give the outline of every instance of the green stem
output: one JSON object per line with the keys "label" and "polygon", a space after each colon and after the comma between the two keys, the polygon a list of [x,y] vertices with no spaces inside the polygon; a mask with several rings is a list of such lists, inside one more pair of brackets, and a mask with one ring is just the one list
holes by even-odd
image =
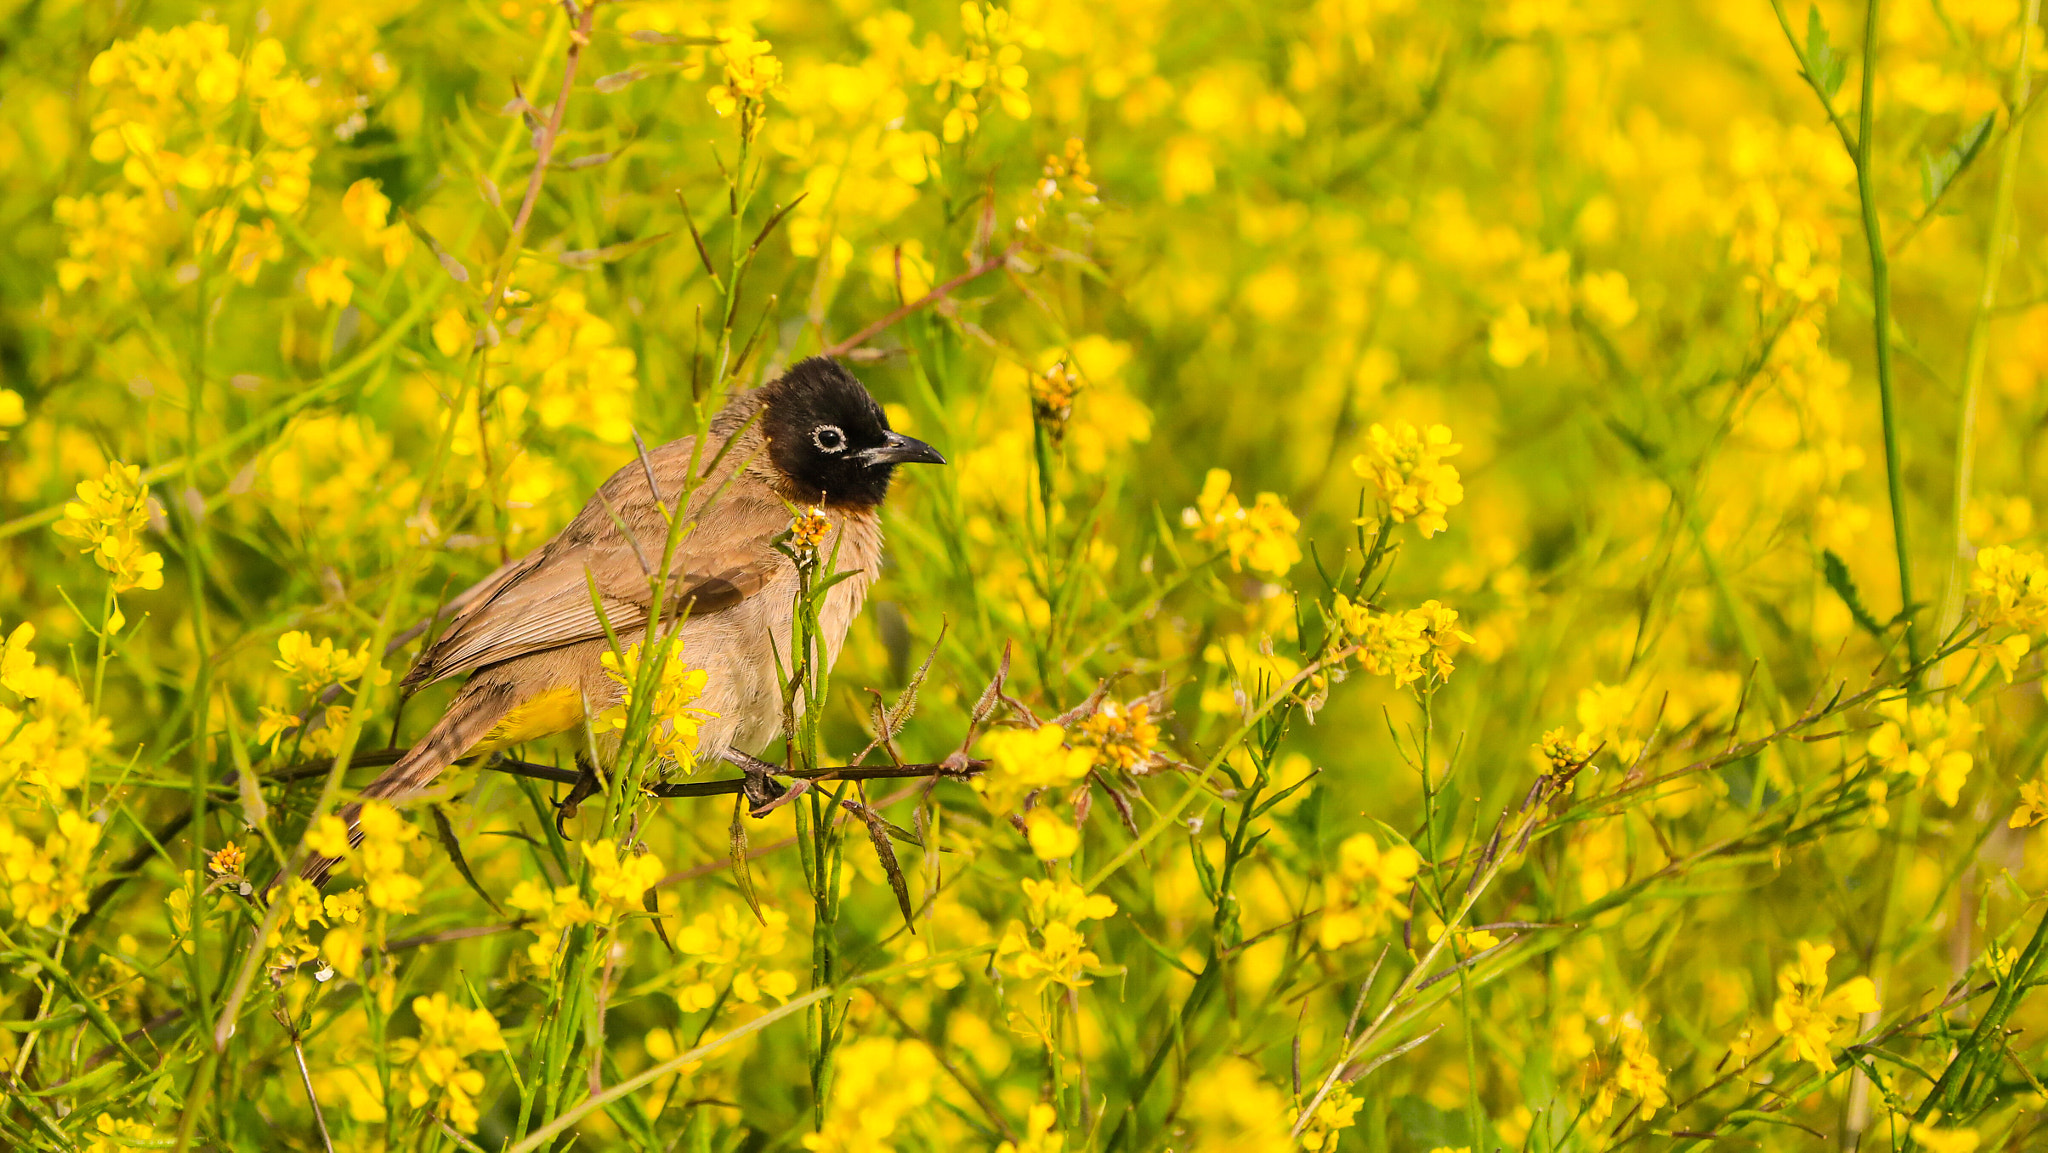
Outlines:
{"label": "green stem", "polygon": [[1869,0],[1866,14],[1858,132],[1854,157],[1863,226],[1871,265],[1874,337],[1889,499],[1909,667],[1918,663],[1918,635],[1912,624],[1913,605],[1902,460],[1898,443],[1890,335],[1891,291],[1889,269],[1876,202],[1873,153],[1874,87],[1880,33],[1880,0]]}

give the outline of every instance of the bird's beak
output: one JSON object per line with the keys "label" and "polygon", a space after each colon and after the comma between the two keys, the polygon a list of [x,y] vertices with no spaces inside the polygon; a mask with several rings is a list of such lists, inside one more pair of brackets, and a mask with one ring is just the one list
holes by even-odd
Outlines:
{"label": "bird's beak", "polygon": [[885,435],[885,441],[881,446],[861,451],[857,455],[863,463],[871,466],[910,463],[947,464],[946,459],[936,450],[926,443],[890,430]]}

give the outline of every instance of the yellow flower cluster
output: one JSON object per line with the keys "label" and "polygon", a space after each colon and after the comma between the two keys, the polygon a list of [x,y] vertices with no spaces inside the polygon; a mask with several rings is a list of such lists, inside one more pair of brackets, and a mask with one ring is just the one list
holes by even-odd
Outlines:
{"label": "yellow flower cluster", "polygon": [[[87,79],[105,94],[103,107],[92,117],[90,154],[97,162],[121,165],[122,176],[140,195],[118,191],[56,200],[55,214],[68,233],[69,256],[58,264],[59,284],[69,292],[88,282],[108,282],[124,293],[132,288],[134,273],[179,226],[173,224],[179,191],[219,200],[196,229],[206,251],[218,250],[231,234],[241,237],[230,266],[245,284],[253,281],[255,267],[276,253],[262,252],[258,235],[275,236],[272,224],[236,226],[239,209],[290,215],[303,207],[310,191],[314,133],[327,111],[311,86],[287,66],[283,46],[275,39],[260,39],[242,56],[231,49],[226,25],[200,21],[165,30],[145,29],[131,39],[118,41],[94,58]],[[253,113],[262,137],[252,140],[243,125],[243,110]]]}
{"label": "yellow flower cluster", "polygon": [[403,915],[417,912],[417,902],[423,887],[420,879],[406,870],[407,853],[423,848],[420,831],[387,802],[372,800],[363,803],[356,822],[362,836],[361,845],[351,848],[347,823],[336,815],[328,815],[306,834],[306,844],[317,853],[345,862],[363,878],[365,895],[370,906],[388,913]]}
{"label": "yellow flower cluster", "polygon": [[1021,883],[1027,899],[1028,922],[1010,921],[997,946],[996,958],[1006,971],[1020,980],[1055,983],[1072,989],[1090,984],[1089,976],[1100,965],[1100,958],[1090,949],[1080,927],[1083,921],[1110,917],[1118,911],[1113,899],[1101,894],[1088,894],[1078,884],[1066,879],[1040,880],[1027,878]]}
{"label": "yellow flower cluster", "polygon": [[402,264],[414,247],[414,235],[404,224],[390,222],[391,202],[373,180],[366,178],[355,181],[344,194],[342,205],[344,218],[365,245],[378,251],[387,267],[396,267]]}
{"label": "yellow flower cluster", "polygon": [[2008,828],[2032,827],[2048,819],[2048,781],[2038,780],[2023,782],[2020,787],[2020,802],[2009,819]]}
{"label": "yellow flower cluster", "polygon": [[1296,536],[1301,523],[1276,493],[1260,492],[1252,509],[1244,508],[1231,488],[1231,475],[1226,469],[1209,469],[1195,507],[1183,509],[1182,520],[1197,540],[1224,544],[1234,571],[1247,567],[1279,578],[1303,557]]}
{"label": "yellow flower cluster", "polygon": [[1325,880],[1323,905],[1318,938],[1323,949],[1334,949],[1383,933],[1392,918],[1407,919],[1404,896],[1421,868],[1421,856],[1409,846],[1399,844],[1383,850],[1371,834],[1361,833],[1346,839],[1340,846],[1337,870]]}
{"label": "yellow flower cluster", "polygon": [[[1952,694],[1945,703],[1929,702],[1911,706],[1904,700],[1892,700],[1879,705],[1876,712],[1886,721],[1869,738],[1867,747],[1871,760],[1887,772],[1910,776],[1917,786],[1933,774],[1935,791],[1944,804],[1954,806],[1975,762],[1969,749],[1981,729],[1967,702]],[[1883,800],[1882,781],[1873,782],[1875,800]]]}
{"label": "yellow flower cluster", "polygon": [[[606,443],[625,444],[631,441],[633,399],[638,387],[636,353],[620,343],[615,326],[591,311],[585,293],[565,288],[525,312],[510,352],[510,367],[521,382],[500,390],[499,401],[509,416],[505,434],[517,436],[520,415],[529,410],[550,431],[568,428],[587,431]],[[466,350],[469,338],[466,324],[454,345]],[[448,343],[441,343],[442,351],[455,356]],[[440,343],[443,334],[437,325],[434,338]]]}
{"label": "yellow flower cluster", "polygon": [[1333,614],[1347,638],[1359,645],[1358,660],[1362,667],[1373,674],[1391,676],[1397,688],[1420,682],[1429,689],[1443,684],[1454,670],[1454,657],[1459,643],[1472,643],[1472,635],[1457,628],[1458,612],[1430,599],[1417,608],[1399,612],[1383,612],[1338,593],[1333,604]]}
{"label": "yellow flower cluster", "polygon": [[819,1130],[802,1136],[802,1147],[812,1153],[870,1153],[899,1147],[891,1138],[907,1119],[923,1114],[934,1094],[934,1085],[941,1068],[931,1050],[920,1041],[867,1036],[849,1044],[838,1054],[831,1105]]}
{"label": "yellow flower cluster", "polygon": [[1151,769],[1159,755],[1156,749],[1160,734],[1159,726],[1150,719],[1150,704],[1144,701],[1128,705],[1106,699],[1097,710],[1082,721],[1077,736],[1077,740],[1096,749],[1096,763],[1105,767],[1140,776]]}
{"label": "yellow flower cluster", "polygon": [[[317,886],[302,878],[292,877],[282,885],[285,910],[265,942],[272,951],[271,966],[274,970],[294,967],[319,957],[343,976],[353,979],[359,975],[366,938],[362,928],[366,894],[361,887],[323,896]],[[315,941],[314,927],[328,930]]]}
{"label": "yellow flower cluster", "polygon": [[1438,424],[1421,431],[1411,424],[1399,423],[1391,430],[1377,422],[1369,429],[1367,451],[1353,458],[1352,468],[1376,490],[1381,506],[1396,524],[1413,521],[1426,539],[1447,528],[1447,510],[1463,501],[1463,489],[1457,469],[1445,461],[1462,450],[1448,427]]}
{"label": "yellow flower cluster", "polygon": [[92,555],[96,564],[112,575],[112,590],[117,593],[135,589],[154,590],[163,587],[163,558],[143,545],[139,535],[149,522],[149,495],[138,466],[114,462],[100,479],[79,482],[76,491],[77,499],[64,505],[63,518],[54,528],[58,535],[86,543],[82,552]]}
{"label": "yellow flower cluster", "polygon": [[[310,633],[298,629],[281,634],[274,666],[283,671],[302,692],[316,697],[329,686],[351,684],[368,673],[377,685],[389,683],[392,671],[373,660],[367,639],[353,651],[337,648],[330,637],[315,641]],[[348,705],[329,704],[316,711],[320,723],[301,734],[301,748],[312,755],[333,755],[353,712]],[[275,752],[287,734],[302,727],[300,715],[272,703],[259,705],[257,736]]]}
{"label": "yellow flower cluster", "polygon": [[1798,959],[1782,967],[1777,978],[1779,996],[1773,1007],[1772,1023],[1791,1043],[1796,1059],[1808,1061],[1824,1073],[1835,1068],[1831,1048],[1832,1037],[1849,1019],[1879,1009],[1874,983],[1867,977],[1856,977],[1832,993],[1828,991],[1827,966],[1835,951],[1831,945],[1802,941],[1798,943]]}
{"label": "yellow flower cluster", "polygon": [[1265,1079],[1258,1065],[1243,1057],[1229,1057],[1209,1066],[1189,1079],[1182,1113],[1188,1140],[1175,1146],[1190,1153],[1287,1153],[1295,1147],[1288,1134],[1292,1115],[1285,1095]]}
{"label": "yellow flower cluster", "polygon": [[[345,562],[405,534],[405,523],[419,501],[419,483],[396,454],[390,437],[360,415],[323,413],[296,420],[272,442],[259,463],[262,482],[272,498],[263,510],[303,550],[326,549]],[[267,524],[260,530],[277,535]]]}
{"label": "yellow flower cluster", "polygon": [[23,621],[0,644],[0,689],[13,698],[13,705],[0,702],[0,791],[22,784],[39,790],[52,805],[60,803],[62,792],[83,786],[92,757],[112,744],[111,726],[105,718],[94,714],[77,683],[50,668],[38,665],[30,647],[36,634],[35,626]]}
{"label": "yellow flower cluster", "polygon": [[1032,1105],[1028,1113],[1024,1133],[1020,1141],[1006,1140],[998,1145],[995,1153],[1065,1153],[1065,1137],[1058,1130],[1058,1112],[1052,1105],[1041,1102]]}
{"label": "yellow flower cluster", "polygon": [[33,927],[44,927],[61,914],[86,911],[92,855],[102,835],[102,827],[72,809],[57,814],[56,826],[39,845],[28,835],[17,830],[4,809],[0,812],[0,888],[14,917]]}
{"label": "yellow flower cluster", "polygon": [[[316,642],[309,632],[294,630],[280,635],[275,666],[308,689],[317,689],[336,684],[348,684],[357,680],[372,663],[369,641],[365,641],[353,651],[337,649],[332,638],[323,638]],[[390,672],[380,667],[376,683],[388,683]]]}
{"label": "yellow flower cluster", "polygon": [[390,1047],[394,1064],[404,1068],[403,1081],[409,1104],[415,1108],[430,1107],[461,1132],[475,1132],[480,1119],[476,1098],[486,1085],[483,1073],[471,1067],[467,1059],[476,1054],[500,1052],[507,1048],[496,1019],[486,1009],[467,1009],[451,1003],[444,992],[415,998],[411,1005],[419,1026],[418,1037],[395,1040]]}
{"label": "yellow flower cluster", "polygon": [[156,1131],[152,1125],[141,1121],[115,1118],[103,1113],[95,1118],[94,1129],[96,1133],[84,1147],[84,1153],[123,1153],[138,1146],[150,1146],[158,1143]]}
{"label": "yellow flower cluster", "polygon": [[789,530],[791,548],[801,556],[815,556],[824,543],[831,530],[831,521],[824,514],[822,507],[815,506],[799,511],[790,523]]}
{"label": "yellow flower cluster", "polygon": [[676,951],[691,960],[672,971],[677,982],[676,1003],[684,1013],[710,1008],[724,995],[741,1004],[758,1004],[764,997],[783,1002],[796,992],[797,980],[793,973],[765,963],[784,950],[788,934],[788,915],[778,909],[763,907],[758,918],[735,904],[724,904],[715,912],[702,912],[675,933]]}
{"label": "yellow flower cluster", "polygon": [[590,900],[584,897],[578,885],[570,884],[551,888],[537,881],[521,880],[507,900],[509,907],[530,914],[538,923],[534,930],[538,939],[527,948],[527,959],[544,973],[553,971],[565,934],[580,924],[615,925],[622,916],[640,911],[645,894],[666,873],[660,859],[650,852],[620,857],[617,843],[606,838],[584,842],[578,847],[589,869]]}
{"label": "yellow flower cluster", "polygon": [[[1067,747],[1065,729],[1054,724],[1027,730],[997,730],[982,737],[982,749],[991,766],[970,782],[992,812],[1003,816],[1017,811],[1033,793],[1074,784],[1084,779],[1095,762],[1095,754],[1087,747]],[[1054,798],[1048,794],[1023,815],[1028,840],[1034,852],[1042,861],[1067,857],[1079,848],[1079,833],[1052,809]]]}
{"label": "yellow flower cluster", "polygon": [[[721,31],[714,53],[722,69],[723,82],[709,90],[707,98],[721,118],[744,110],[749,113],[782,85],[783,73],[781,61],[774,56],[770,42],[754,39],[750,29],[735,26]],[[747,135],[752,136],[750,117],[743,115],[743,123],[750,123]]]}
{"label": "yellow flower cluster", "polygon": [[[650,712],[653,722],[649,735],[650,745],[659,759],[693,773],[696,765],[695,753],[702,724],[716,715],[692,706],[708,685],[708,672],[683,664],[683,643],[677,638],[669,647],[666,661],[655,680]],[[634,643],[621,656],[608,651],[600,656],[607,677],[622,688],[621,701],[600,714],[594,726],[600,732],[626,729],[635,702],[636,685],[641,677],[641,644]]]}
{"label": "yellow flower cluster", "polygon": [[1574,738],[1564,726],[1548,730],[1534,748],[1548,767],[1546,771],[1554,777],[1578,770],[1593,754],[1598,745],[1583,733]]}
{"label": "yellow flower cluster", "polygon": [[0,388],[0,442],[5,442],[11,435],[9,430],[24,423],[27,417],[25,402],[20,393],[12,389]]}
{"label": "yellow flower cluster", "polygon": [[961,22],[966,35],[966,55],[943,59],[934,82],[934,96],[942,103],[951,102],[942,124],[942,137],[949,143],[956,143],[978,130],[979,112],[985,103],[996,102],[1011,117],[1022,121],[1031,115],[1031,100],[1025,89],[1029,76],[1010,10],[966,0],[960,6]]}
{"label": "yellow flower cluster", "polygon": [[1362,1098],[1353,1094],[1349,1085],[1340,1080],[1317,1106],[1300,1135],[1301,1147],[1313,1153],[1335,1153],[1343,1131],[1356,1125],[1356,1116],[1365,1103]]}
{"label": "yellow flower cluster", "polygon": [[1587,1115],[1595,1125],[1602,1124],[1611,1114],[1618,1099],[1631,1098],[1636,1102],[1635,1117],[1640,1121],[1647,1121],[1669,1101],[1665,1071],[1650,1051],[1648,1037],[1639,1020],[1632,1014],[1623,1014],[1615,1024],[1615,1037],[1617,1045],[1612,1073],[1600,1086]]}
{"label": "yellow flower cluster", "polygon": [[1972,577],[1972,589],[1979,597],[1978,615],[1981,623],[1990,628],[2010,627],[2031,632],[2048,628],[2048,566],[2039,552],[2015,549],[2007,544],[1980,549]]}

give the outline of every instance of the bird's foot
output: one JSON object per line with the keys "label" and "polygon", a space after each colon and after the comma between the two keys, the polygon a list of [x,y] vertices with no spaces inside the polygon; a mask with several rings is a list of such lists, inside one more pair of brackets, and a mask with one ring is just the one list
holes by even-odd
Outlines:
{"label": "bird's foot", "polygon": [[556,804],[556,817],[557,831],[565,840],[569,839],[566,829],[567,823],[574,819],[582,802],[602,791],[602,782],[596,771],[594,765],[585,754],[580,753],[575,757],[580,774],[565,797]]}
{"label": "bird's foot", "polygon": [[799,781],[797,792],[793,794],[773,778],[782,771],[780,767],[755,756],[727,748],[720,756],[743,771],[742,793],[748,802],[749,815],[757,818],[764,817],[788,798],[801,794],[808,781]]}

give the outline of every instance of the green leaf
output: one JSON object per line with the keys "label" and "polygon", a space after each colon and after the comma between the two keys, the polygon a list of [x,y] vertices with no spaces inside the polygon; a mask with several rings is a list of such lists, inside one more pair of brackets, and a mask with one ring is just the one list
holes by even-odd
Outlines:
{"label": "green leaf", "polygon": [[1846,57],[1832,45],[1817,6],[1810,6],[1806,47],[1802,63],[1808,77],[1830,101],[1843,83],[1846,72]]}
{"label": "green leaf", "polygon": [[1832,551],[1824,549],[1822,556],[1824,576],[1828,584],[1841,598],[1857,624],[1879,640],[1886,639],[1886,630],[1874,617],[1862,602],[1856,585],[1844,561]]}
{"label": "green leaf", "polygon": [[438,840],[465,881],[493,910],[502,914],[502,909],[475,877],[461,850],[458,838],[447,815],[438,804],[428,807],[434,820]]}
{"label": "green leaf", "polygon": [[1929,208],[1937,201],[1958,175],[1976,158],[1990,138],[1990,130],[1996,118],[1996,112],[1988,112],[1972,124],[1939,159],[1923,151],[1922,156],[1923,197]]}
{"label": "green leaf", "polygon": [[729,831],[729,858],[735,882],[756,919],[765,924],[759,901],[750,871],[748,838],[743,819],[745,805],[742,797],[736,794],[734,810]]}

